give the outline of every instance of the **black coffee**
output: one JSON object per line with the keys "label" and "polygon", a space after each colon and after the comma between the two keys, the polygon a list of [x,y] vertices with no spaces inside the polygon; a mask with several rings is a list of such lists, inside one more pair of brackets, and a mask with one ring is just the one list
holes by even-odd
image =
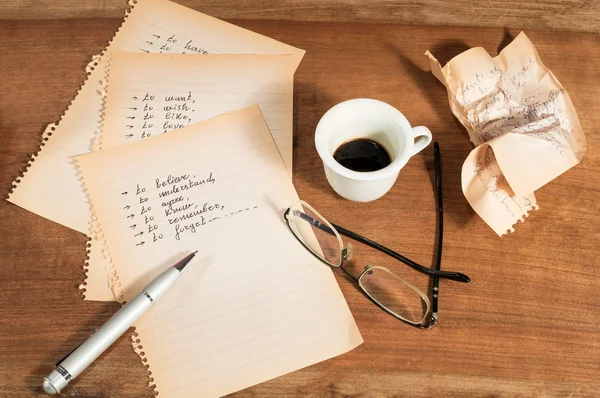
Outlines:
{"label": "black coffee", "polygon": [[382,169],[390,164],[391,160],[390,156],[384,147],[373,140],[360,138],[348,141],[337,148],[333,155],[334,159],[343,166],[354,171],[365,172],[370,172]]}

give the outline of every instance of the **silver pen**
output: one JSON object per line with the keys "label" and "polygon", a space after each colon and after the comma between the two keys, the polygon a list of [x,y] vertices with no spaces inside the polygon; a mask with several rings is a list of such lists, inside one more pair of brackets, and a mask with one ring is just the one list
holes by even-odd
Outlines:
{"label": "silver pen", "polygon": [[197,252],[193,252],[158,276],[144,289],[116,313],[92,335],[58,363],[48,377],[44,378],[43,385],[44,391],[49,394],[58,394],[68,383],[82,372],[109,347],[143,315],[175,282]]}

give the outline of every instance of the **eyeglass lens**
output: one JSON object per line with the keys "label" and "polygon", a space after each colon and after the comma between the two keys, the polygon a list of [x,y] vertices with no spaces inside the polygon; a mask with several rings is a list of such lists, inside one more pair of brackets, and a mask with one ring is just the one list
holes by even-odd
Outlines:
{"label": "eyeglass lens", "polygon": [[429,310],[429,303],[427,298],[417,289],[390,271],[382,267],[372,267],[359,278],[359,284],[370,297],[388,310],[404,320],[417,324],[423,321]]}
{"label": "eyeglass lens", "polygon": [[342,245],[341,240],[332,226],[309,205],[303,202],[298,202],[290,208],[288,219],[292,230],[298,238],[308,249],[327,263],[332,266],[339,267],[342,261],[341,257]]}

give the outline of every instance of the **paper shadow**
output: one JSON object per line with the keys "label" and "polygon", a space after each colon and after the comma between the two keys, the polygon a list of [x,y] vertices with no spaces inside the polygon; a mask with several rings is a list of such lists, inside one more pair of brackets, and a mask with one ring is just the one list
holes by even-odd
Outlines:
{"label": "paper shadow", "polygon": [[[12,175],[10,181],[6,181],[4,185],[3,191],[0,192],[6,200],[16,187],[13,185],[16,179],[22,179],[27,170],[30,166],[30,162],[32,162],[32,157],[37,157],[37,154],[42,148],[45,143],[42,138],[42,135],[48,125],[42,125],[36,133],[39,137],[36,141],[30,152],[22,153],[15,157],[13,164],[19,164],[15,171]],[[0,112],[0,131],[3,132],[0,138],[5,142],[9,142],[16,139],[14,138],[20,133],[16,129],[4,123]]]}
{"label": "paper shadow", "polygon": [[299,80],[295,83],[294,94],[293,127],[294,131],[293,138],[293,179],[301,200],[305,194],[321,198],[323,194],[329,199],[340,199],[329,185],[324,172],[321,160],[316,150],[314,139],[315,130],[320,118],[337,102],[322,92],[318,91],[314,83],[304,80]]}
{"label": "paper shadow", "polygon": [[[448,123],[453,123],[463,134],[469,140],[468,133],[462,124],[453,116],[448,104],[447,95],[447,91],[444,85],[432,74],[430,70],[423,70],[411,59],[406,56],[398,49],[393,46],[388,44],[388,49],[394,53],[405,71],[411,79],[417,83],[421,91],[427,95],[429,101],[438,115],[449,115]],[[469,48],[467,45],[461,42],[458,44],[451,42],[446,46],[435,46],[431,53],[437,58],[437,51],[442,55],[442,59],[450,59]],[[438,58],[442,65],[446,65]]]}
{"label": "paper shadow", "polygon": [[472,48],[465,43],[466,42],[455,40],[451,40],[449,41],[445,41],[434,45],[430,51],[436,58],[443,68],[451,59],[463,52]]}
{"label": "paper shadow", "polygon": [[515,37],[505,28],[504,31],[503,37],[500,43],[497,48],[497,52],[498,54],[509,44],[513,41]]}
{"label": "paper shadow", "polygon": [[[420,90],[424,92],[437,115],[439,116],[443,125],[454,125],[456,128],[450,128],[446,131],[439,132],[434,140],[439,141],[442,148],[452,141],[459,139],[465,140],[465,144],[460,146],[454,145],[455,151],[442,166],[445,171],[443,185],[446,194],[452,198],[460,197],[460,206],[455,206],[456,200],[446,201],[446,208],[451,218],[461,224],[467,223],[464,219],[465,214],[469,215],[469,218],[473,216],[473,212],[464,198],[462,192],[460,175],[462,170],[462,164],[470,152],[469,136],[464,126],[454,117],[449,106],[446,89],[442,83],[437,80],[429,70],[423,70],[412,60],[395,47],[388,45],[389,50],[393,52],[410,79],[417,82]],[[468,47],[463,43],[449,43],[445,50],[440,46],[436,47],[445,57],[450,59]],[[430,146],[422,152],[423,161],[434,184],[433,150]],[[461,133],[453,133],[456,129]],[[457,134],[463,137],[459,138]]]}
{"label": "paper shadow", "polygon": [[[387,45],[387,49],[394,54],[409,79],[417,83],[420,90],[426,94],[428,100],[440,115],[450,114],[445,94],[446,90],[443,84],[428,70],[423,70],[420,66],[407,56],[399,49],[393,45],[388,43]],[[427,58],[424,54],[422,58]]]}

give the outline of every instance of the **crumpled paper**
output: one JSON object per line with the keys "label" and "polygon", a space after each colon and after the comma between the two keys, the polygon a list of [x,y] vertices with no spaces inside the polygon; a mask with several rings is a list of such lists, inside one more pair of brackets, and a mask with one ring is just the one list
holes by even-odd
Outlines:
{"label": "crumpled paper", "polygon": [[539,208],[533,192],[581,161],[586,149],[585,137],[570,97],[558,80],[544,65],[530,40],[522,32],[493,59],[483,48],[472,48],[455,57],[442,67],[435,57],[427,50],[432,72],[446,87],[452,112],[468,131],[471,141],[476,147],[465,160],[462,170],[462,185],[463,193],[474,210],[499,236],[514,230],[513,226],[518,220],[523,221],[531,209]]}

